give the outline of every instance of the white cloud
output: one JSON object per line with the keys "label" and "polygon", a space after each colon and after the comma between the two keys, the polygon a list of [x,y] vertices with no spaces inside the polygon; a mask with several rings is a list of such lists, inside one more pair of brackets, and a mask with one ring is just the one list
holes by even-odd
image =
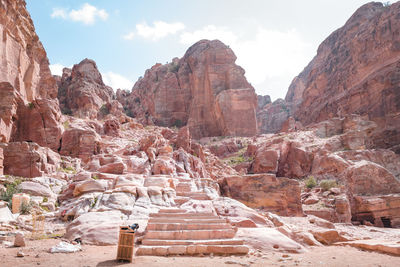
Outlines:
{"label": "white cloud", "polygon": [[[53,76],[54,75],[62,76],[62,70],[67,66],[61,65],[63,64],[55,63],[57,64],[53,64],[49,65],[50,70]],[[70,66],[69,68],[71,68]]]}
{"label": "white cloud", "polygon": [[237,36],[232,32],[228,29],[224,27],[217,27],[213,25],[208,25],[201,29],[193,32],[185,32],[181,34],[180,38],[180,42],[183,44],[187,45],[191,45],[202,39],[207,39],[212,40],[217,39],[223,42],[228,45],[232,44],[237,42]]}
{"label": "white cloud", "polygon": [[93,6],[88,3],[85,3],[81,8],[77,10],[73,9],[69,11],[65,9],[59,8],[54,8],[51,17],[54,18],[68,19],[73,21],[80,22],[84,23],[86,25],[90,25],[94,24],[97,18],[101,19],[103,21],[107,19],[109,15],[108,14],[104,9],[98,9],[97,7]]}
{"label": "white cloud", "polygon": [[53,8],[53,11],[51,15],[52,18],[59,18],[57,17],[64,19],[66,19],[68,16],[66,10],[61,8]]}
{"label": "white cloud", "polygon": [[209,25],[201,29],[191,32],[183,32],[180,37],[180,42],[187,45],[190,45],[202,39],[218,39],[230,46],[238,58],[236,63],[246,70],[246,76],[248,80],[255,88],[258,94],[269,94],[272,99],[283,98],[286,93],[292,79],[299,74],[312,58],[314,53],[313,48],[309,43],[305,42],[296,30],[284,31],[271,30],[261,27],[258,28],[255,35],[250,38],[241,38],[232,31],[224,27],[218,27],[214,25]]}
{"label": "white cloud", "polygon": [[130,32],[122,36],[123,39],[128,40],[133,40],[134,36],[135,36],[134,32]]}
{"label": "white cloud", "polygon": [[185,27],[186,26],[182,23],[178,22],[173,23],[169,23],[162,21],[155,21],[154,23],[153,21],[153,26],[150,26],[145,22],[136,25],[137,34],[142,37],[146,39],[149,39],[153,41],[156,41],[170,35],[176,34],[177,32],[182,31]]}
{"label": "white cloud", "polygon": [[133,87],[134,83],[134,82],[123,76],[119,74],[110,71],[108,72],[102,73],[102,77],[105,84],[113,88],[114,89],[130,89]]}

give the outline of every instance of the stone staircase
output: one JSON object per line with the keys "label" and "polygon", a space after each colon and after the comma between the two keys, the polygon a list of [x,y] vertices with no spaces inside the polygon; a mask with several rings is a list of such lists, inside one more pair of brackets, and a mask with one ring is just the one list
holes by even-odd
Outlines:
{"label": "stone staircase", "polygon": [[[236,229],[225,219],[219,217],[213,213],[201,212],[193,213],[181,208],[167,208],[165,209],[160,209],[158,213],[150,214],[146,232],[142,240],[142,244],[135,254],[139,255],[167,256],[172,255],[199,255],[212,254],[219,255],[248,254],[249,248],[244,245],[243,240],[235,239]],[[190,199],[209,200],[210,198],[192,179],[182,178],[178,178],[178,183],[176,187],[177,196],[174,202],[179,206]]]}
{"label": "stone staircase", "polygon": [[146,232],[142,240],[142,244],[137,251],[137,255],[155,255],[159,256],[180,255],[223,254],[247,254],[249,249],[243,245],[243,240],[235,239],[236,230],[225,220],[211,213],[189,213],[185,210],[176,208],[177,209],[163,209],[156,213],[150,214]]}

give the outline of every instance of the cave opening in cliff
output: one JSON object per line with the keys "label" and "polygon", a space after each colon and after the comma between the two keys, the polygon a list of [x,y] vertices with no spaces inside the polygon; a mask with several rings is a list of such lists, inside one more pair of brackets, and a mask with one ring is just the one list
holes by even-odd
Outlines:
{"label": "cave opening in cliff", "polygon": [[383,223],[384,228],[392,228],[391,222],[390,218],[385,217],[381,217],[382,225]]}

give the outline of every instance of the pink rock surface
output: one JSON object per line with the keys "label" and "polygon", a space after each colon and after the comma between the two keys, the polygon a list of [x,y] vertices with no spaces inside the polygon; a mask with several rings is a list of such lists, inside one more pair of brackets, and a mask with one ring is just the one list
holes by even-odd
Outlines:
{"label": "pink rock surface", "polygon": [[6,174],[25,177],[37,177],[42,175],[55,173],[60,167],[61,160],[60,155],[48,148],[41,147],[35,143],[21,142],[14,142],[12,143],[0,144],[4,152],[4,173]]}
{"label": "pink rock surface", "polygon": [[297,181],[282,177],[278,178],[274,175],[270,174],[259,174],[257,175],[231,176],[223,178],[220,182],[221,189],[224,195],[238,200],[240,201],[249,207],[262,209],[266,211],[272,211],[278,214],[288,216],[302,216],[303,214],[300,196],[300,187]]}
{"label": "pink rock surface", "polygon": [[59,122],[60,118],[60,112],[58,107],[56,82],[50,73],[49,64],[46,53],[37,35],[29,14],[26,9],[26,2],[21,0],[15,1],[6,0],[1,3],[0,21],[2,26],[0,30],[3,37],[0,43],[0,49],[5,53],[1,53],[0,90],[0,142],[19,141],[32,141],[57,151],[62,130]]}
{"label": "pink rock surface", "polygon": [[400,7],[399,2],[384,8],[383,3],[371,2],[360,7],[350,18],[345,25],[337,30],[321,43],[316,56],[303,71],[293,81],[286,96],[286,101],[292,105],[294,116],[304,124],[314,123],[336,116],[342,116],[350,114],[368,115],[369,119],[375,121],[379,127],[374,134],[374,145],[378,147],[391,148],[398,152],[400,139],[399,93],[397,89],[399,82],[397,78],[398,74],[399,50],[399,36],[393,34],[399,27],[398,21],[394,19],[398,14]]}
{"label": "pink rock surface", "polygon": [[169,64],[164,65],[158,64],[147,70],[143,78],[135,84],[131,93],[117,91],[117,98],[132,114],[146,124],[154,123],[163,126],[188,126],[192,136],[197,139],[206,136],[230,135],[251,136],[257,132],[256,118],[255,114],[257,102],[253,87],[247,82],[244,76],[244,70],[235,64],[236,57],[231,49],[218,40],[211,41],[201,40],[189,48],[182,59],[175,59]]}

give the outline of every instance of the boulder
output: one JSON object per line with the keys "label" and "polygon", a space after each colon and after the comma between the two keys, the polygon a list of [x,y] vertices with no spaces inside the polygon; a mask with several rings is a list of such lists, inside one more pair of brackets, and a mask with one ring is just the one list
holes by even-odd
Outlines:
{"label": "boulder", "polygon": [[71,241],[77,238],[81,239],[83,244],[100,245],[113,245],[117,244],[118,240],[119,226],[125,224],[124,219],[128,219],[122,212],[115,210],[114,211],[94,212],[90,212],[83,214],[77,218],[68,225],[66,229],[66,233],[65,237]]}
{"label": "boulder", "polygon": [[92,155],[100,154],[100,148],[99,144],[100,138],[98,134],[92,129],[88,129],[79,127],[71,127],[64,132],[62,136],[62,142],[60,152],[61,156],[62,155],[81,158],[86,163]]}
{"label": "boulder", "polygon": [[75,197],[85,193],[92,192],[102,192],[106,190],[108,185],[107,186],[107,182],[103,180],[96,180],[90,179],[92,180],[87,180],[80,182],[74,186],[73,195]]}
{"label": "boulder", "polygon": [[6,174],[25,177],[37,177],[54,173],[60,168],[61,163],[61,159],[59,155],[48,148],[40,147],[37,143],[23,142],[14,142],[10,143],[0,143],[0,148],[2,148],[4,152],[4,173]]}
{"label": "boulder", "polygon": [[295,253],[300,253],[305,252],[305,248],[300,244],[294,241],[277,230],[273,228],[260,227],[258,228],[239,228],[236,237],[246,240],[246,245],[250,246],[253,250],[268,251],[284,252]]}
{"label": "boulder", "polygon": [[15,220],[9,208],[8,207],[7,202],[3,201],[0,201],[0,223],[8,223]]}
{"label": "boulder", "polygon": [[252,164],[252,169],[254,173],[277,173],[278,169],[278,162],[280,154],[279,151],[275,150],[268,149],[267,147],[262,147],[256,151],[254,160]]}
{"label": "boulder", "polygon": [[14,247],[25,247],[26,245],[24,235],[22,232],[17,232],[15,236],[14,243]]}
{"label": "boulder", "polygon": [[240,201],[249,207],[262,209],[266,211],[271,211],[283,216],[302,216],[303,214],[300,195],[301,190],[298,181],[282,177],[278,178],[274,175],[270,174],[257,174],[255,175],[231,176],[225,177],[219,181],[222,194],[224,195]]}
{"label": "boulder", "polygon": [[46,186],[36,182],[25,181],[18,185],[18,189],[21,190],[22,193],[25,193],[34,196],[41,196],[51,198],[55,198],[56,196],[49,186]]}
{"label": "boulder", "polygon": [[119,136],[120,122],[116,119],[109,119],[105,121],[103,125],[104,133],[107,135],[117,137]]}
{"label": "boulder", "polygon": [[122,162],[113,162],[115,163],[110,163],[102,166],[97,170],[100,172],[114,174],[123,174],[126,169],[126,167],[124,163]]}

